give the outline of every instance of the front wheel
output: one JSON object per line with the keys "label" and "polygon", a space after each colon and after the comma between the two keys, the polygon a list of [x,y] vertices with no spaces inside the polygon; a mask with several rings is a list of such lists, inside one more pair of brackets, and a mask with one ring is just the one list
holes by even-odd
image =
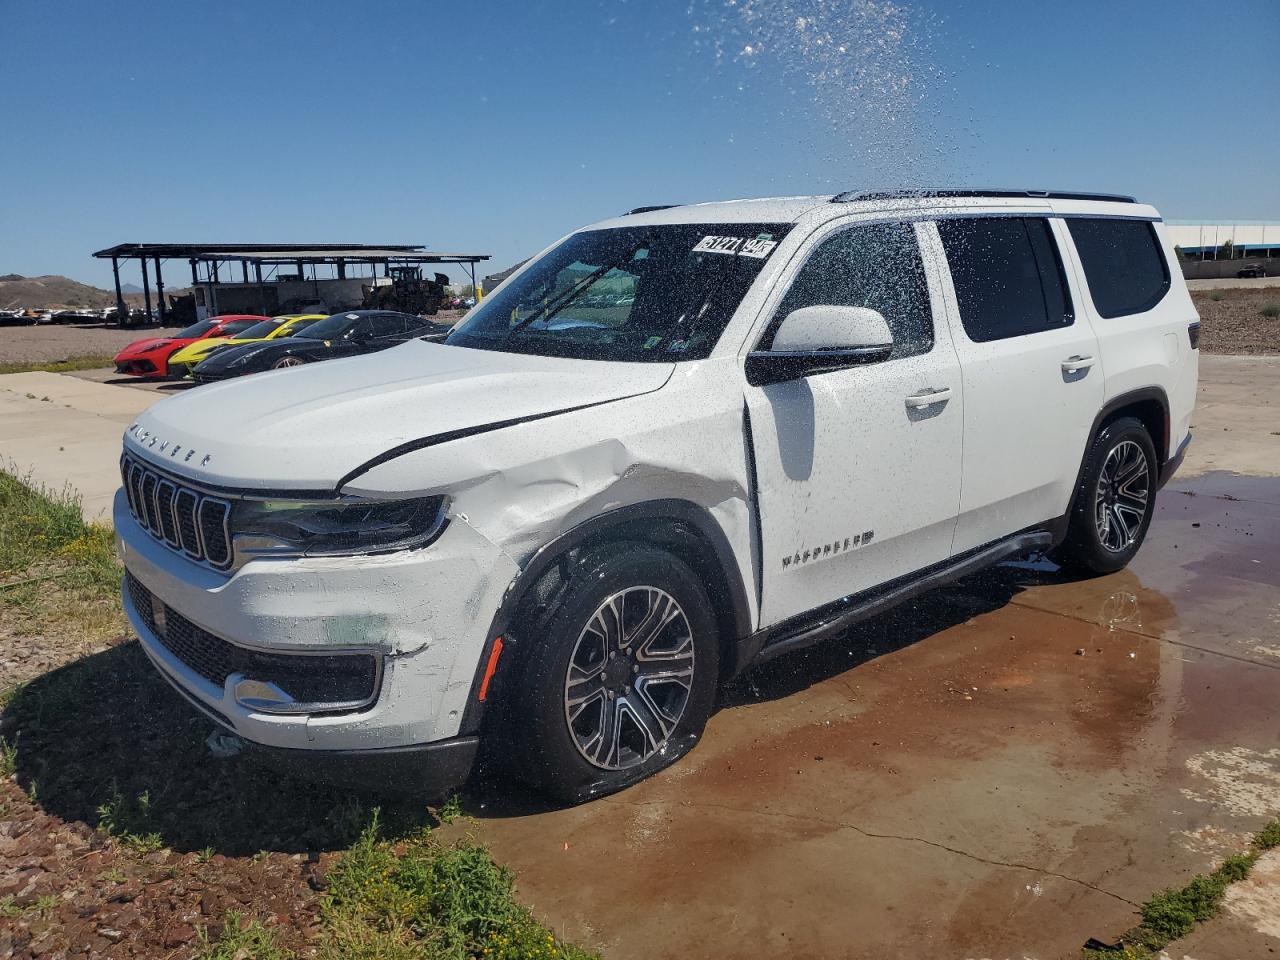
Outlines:
{"label": "front wheel", "polygon": [[285,356],[276,361],[272,365],[272,369],[281,369],[303,365],[305,361],[295,356]]}
{"label": "front wheel", "polygon": [[1112,573],[1126,566],[1141,546],[1152,519],[1157,485],[1157,461],[1154,445],[1144,425],[1136,418],[1124,417],[1107,424],[1099,433],[1090,448],[1070,519],[1067,537],[1055,553],[1054,559],[1066,566],[1094,574]]}
{"label": "front wheel", "polygon": [[714,704],[719,666],[718,634],[710,603],[694,572],[678,557],[641,543],[599,550],[583,558],[537,638],[531,638],[511,723],[517,768],[523,778],[560,799],[577,802],[618,791],[666,767],[688,752],[699,738]]}

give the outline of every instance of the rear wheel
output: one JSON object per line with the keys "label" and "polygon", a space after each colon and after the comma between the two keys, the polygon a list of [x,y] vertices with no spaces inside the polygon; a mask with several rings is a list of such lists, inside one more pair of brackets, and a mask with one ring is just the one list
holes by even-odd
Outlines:
{"label": "rear wheel", "polygon": [[1154,445],[1144,425],[1136,418],[1124,417],[1107,424],[1098,434],[1090,448],[1070,519],[1067,537],[1053,557],[1064,565],[1095,574],[1110,573],[1125,567],[1141,546],[1152,519],[1157,485],[1157,461]]}
{"label": "rear wheel", "polygon": [[305,361],[295,356],[286,356],[279,359],[272,364],[272,369],[280,369],[299,366],[303,365]]}
{"label": "rear wheel", "polygon": [[689,751],[700,736],[714,704],[719,665],[716,623],[708,598],[692,570],[677,557],[648,545],[630,544],[596,552],[584,558],[527,652],[510,728],[515,739],[513,759],[521,776],[548,793],[572,803],[615,792],[668,766]]}

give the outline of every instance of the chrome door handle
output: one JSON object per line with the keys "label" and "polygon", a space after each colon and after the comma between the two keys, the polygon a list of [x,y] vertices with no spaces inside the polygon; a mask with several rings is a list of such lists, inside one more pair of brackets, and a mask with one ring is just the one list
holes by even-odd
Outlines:
{"label": "chrome door handle", "polygon": [[1092,367],[1096,362],[1093,356],[1085,355],[1075,355],[1063,361],[1061,365],[1062,371],[1069,374],[1078,372]]}
{"label": "chrome door handle", "polygon": [[907,397],[905,402],[908,407],[915,409],[924,408],[944,401],[950,398],[952,394],[951,388],[941,388],[922,391]]}

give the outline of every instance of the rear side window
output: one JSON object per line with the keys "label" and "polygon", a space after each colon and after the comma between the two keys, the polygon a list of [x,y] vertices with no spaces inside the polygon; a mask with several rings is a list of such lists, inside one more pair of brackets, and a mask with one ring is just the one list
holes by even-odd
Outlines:
{"label": "rear side window", "polygon": [[1071,326],[1073,315],[1061,263],[1047,220],[1039,217],[951,218],[937,223],[948,260],[964,328],[971,341],[986,342]]}
{"label": "rear side window", "polygon": [[789,313],[806,306],[855,306],[873,308],[883,316],[895,339],[890,360],[929,352],[934,343],[932,315],[922,259],[911,223],[877,223],[850,228],[823,241],[801,268],[778,309],[759,349],[769,349],[778,326]]}
{"label": "rear side window", "polygon": [[1071,218],[1066,222],[1079,256],[1096,310],[1104,318],[1114,318],[1144,312],[1151,309],[1161,301],[1170,287],[1170,271],[1151,222],[1134,220]]}

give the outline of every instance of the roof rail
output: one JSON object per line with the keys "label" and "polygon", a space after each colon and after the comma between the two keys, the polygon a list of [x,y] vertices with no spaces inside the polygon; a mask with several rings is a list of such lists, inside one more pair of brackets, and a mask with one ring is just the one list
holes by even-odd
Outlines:
{"label": "roof rail", "polygon": [[1073,191],[998,188],[994,189],[939,189],[921,188],[886,191],[847,191],[834,196],[830,202],[837,203],[895,199],[964,198],[968,197],[983,198],[1033,198],[1108,201],[1114,202],[1137,203],[1133,196],[1115,194]]}
{"label": "roof rail", "polygon": [[679,206],[678,204],[661,204],[659,205],[650,205],[637,207],[627,211],[623,216],[633,215],[650,212],[658,211],[668,209]]}

